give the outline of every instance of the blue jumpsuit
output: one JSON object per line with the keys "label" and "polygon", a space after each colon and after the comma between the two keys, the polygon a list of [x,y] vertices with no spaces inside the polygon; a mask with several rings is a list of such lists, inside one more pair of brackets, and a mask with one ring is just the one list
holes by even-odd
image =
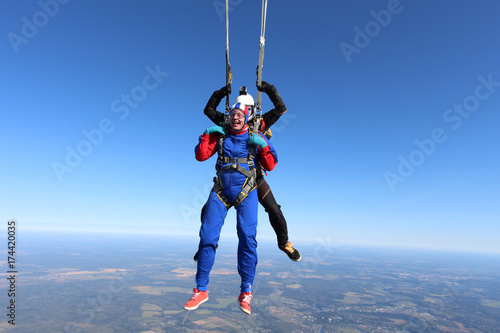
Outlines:
{"label": "blue jumpsuit", "polygon": [[[238,272],[241,278],[240,292],[249,292],[253,283],[257,262],[257,247],[256,234],[257,228],[258,200],[257,191],[251,190],[242,202],[236,207],[237,217],[237,233],[239,241],[237,254]],[[197,289],[206,292],[209,281],[209,275],[214,263],[216,248],[228,209],[218,196],[213,188],[208,199],[200,231],[200,241],[198,251],[198,259],[196,279]],[[263,149],[251,148],[246,145],[249,135],[248,131],[237,133],[229,131],[223,143],[223,156],[228,157],[247,158],[249,153],[249,149],[257,149],[256,157],[266,169],[272,170],[277,161],[277,154],[265,136],[261,135],[269,145]],[[247,177],[235,169],[229,169],[220,174],[220,179],[224,194],[232,204],[241,191]],[[208,158],[219,151],[218,134],[204,134],[195,149],[197,159],[203,160]],[[239,165],[249,170],[248,163],[243,163]],[[206,155],[201,158],[197,157],[202,153],[202,149]],[[228,164],[222,164],[222,167]]]}

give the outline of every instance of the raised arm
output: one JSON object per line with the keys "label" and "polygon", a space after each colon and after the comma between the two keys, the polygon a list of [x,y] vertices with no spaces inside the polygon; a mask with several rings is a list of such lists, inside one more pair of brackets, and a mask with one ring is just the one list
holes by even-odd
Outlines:
{"label": "raised arm", "polygon": [[217,125],[222,125],[224,122],[224,113],[216,110],[220,102],[224,96],[231,92],[231,86],[227,85],[218,90],[214,91],[207,104],[204,110],[204,114],[208,117]]}
{"label": "raised arm", "polygon": [[261,85],[256,87],[258,90],[263,92],[267,94],[274,106],[274,108],[263,115],[263,119],[266,127],[262,130],[263,132],[272,126],[280,117],[283,114],[287,111],[286,107],[280,95],[275,86],[268,83],[264,81],[262,81]]}

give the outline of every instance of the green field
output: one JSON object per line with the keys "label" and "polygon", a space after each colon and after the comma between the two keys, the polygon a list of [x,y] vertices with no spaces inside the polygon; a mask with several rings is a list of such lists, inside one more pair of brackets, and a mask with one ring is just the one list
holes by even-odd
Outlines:
{"label": "green field", "polygon": [[500,308],[500,301],[498,302],[488,302],[483,304],[484,306],[496,308]]}

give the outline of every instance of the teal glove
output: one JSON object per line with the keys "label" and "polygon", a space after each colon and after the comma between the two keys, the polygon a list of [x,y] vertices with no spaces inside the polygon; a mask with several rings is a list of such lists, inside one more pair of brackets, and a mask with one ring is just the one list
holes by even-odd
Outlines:
{"label": "teal glove", "polygon": [[266,147],[267,146],[267,142],[259,135],[255,133],[252,133],[251,137],[248,140],[248,144],[251,145],[259,146],[261,149]]}
{"label": "teal glove", "polygon": [[209,135],[216,133],[220,133],[221,135],[225,135],[224,129],[220,126],[216,126],[218,125],[205,129],[205,133]]}

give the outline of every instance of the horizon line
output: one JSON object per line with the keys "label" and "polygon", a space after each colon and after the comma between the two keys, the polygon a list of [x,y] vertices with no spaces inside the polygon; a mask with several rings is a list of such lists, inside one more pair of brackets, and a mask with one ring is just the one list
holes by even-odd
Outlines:
{"label": "horizon line", "polygon": [[[332,247],[350,247],[398,249],[433,251],[461,253],[500,255],[500,249],[491,249],[451,246],[439,246],[424,244],[417,244],[375,241],[364,241],[345,239],[330,239],[330,237],[323,237],[319,236],[314,238],[309,237],[295,238],[294,241],[299,240],[305,245],[314,245]],[[173,237],[193,237],[193,233],[185,232],[176,232],[156,230],[126,229],[107,228],[105,229],[81,228],[45,228],[29,227],[22,232],[33,233],[42,233],[79,234],[110,235],[136,235],[162,237],[168,236]],[[258,237],[258,241],[265,244],[276,242],[276,237],[264,236]],[[198,235],[196,232],[193,241],[198,241]],[[237,241],[236,237],[233,241]]]}

